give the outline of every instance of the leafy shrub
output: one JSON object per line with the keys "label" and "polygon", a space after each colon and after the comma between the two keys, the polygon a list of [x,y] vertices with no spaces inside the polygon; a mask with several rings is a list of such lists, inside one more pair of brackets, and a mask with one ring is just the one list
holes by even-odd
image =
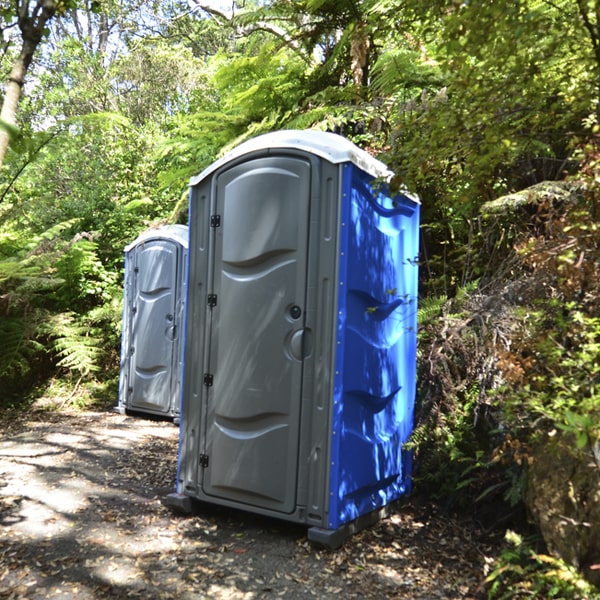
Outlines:
{"label": "leafy shrub", "polygon": [[539,540],[525,539],[520,535],[510,530],[506,534],[506,545],[486,579],[489,600],[511,600],[523,598],[536,598],[568,600],[599,600],[600,594],[582,578],[575,568],[552,556],[538,552]]}
{"label": "leafy shrub", "polygon": [[[510,462],[521,470],[527,463],[527,445],[532,434],[555,427],[571,429],[582,443],[596,438],[600,398],[600,228],[590,218],[589,198],[576,185],[569,204],[556,206],[544,197],[534,199],[531,219],[515,240],[515,251],[496,270],[505,277],[489,278],[461,289],[453,299],[441,298],[422,302],[420,313],[418,412],[415,435],[423,460],[421,469],[429,480],[446,495],[469,488],[475,477],[474,468],[488,470]],[[457,472],[449,480],[437,481],[437,472],[448,474],[446,469],[452,461]],[[514,474],[508,479],[520,487],[521,477]],[[512,492],[508,495],[514,500],[519,495]]]}
{"label": "leafy shrub", "polygon": [[416,451],[415,477],[421,490],[431,493],[450,507],[459,508],[471,507],[478,496],[495,483],[495,476],[489,467],[495,442],[497,423],[489,393],[498,385],[498,373],[495,365],[493,336],[497,331],[494,324],[502,322],[503,308],[472,290],[462,290],[452,301],[444,298],[424,300],[419,311],[419,371],[417,397],[416,426],[412,438],[412,444]]}
{"label": "leafy shrub", "polygon": [[63,372],[76,374],[80,380],[102,370],[108,374],[118,361],[115,355],[118,349],[122,291],[117,282],[118,273],[107,271],[98,257],[96,244],[85,236],[77,235],[71,239],[70,230],[75,221],[68,221],[55,226],[42,234],[29,237],[5,233],[3,240],[11,255],[0,260],[0,335],[3,342],[0,352],[0,386],[6,394],[17,393],[24,397],[31,387],[58,370]]}
{"label": "leafy shrub", "polygon": [[[501,502],[507,512],[493,511],[496,524],[509,515],[511,505],[521,516],[535,440],[556,430],[567,433],[574,450],[585,449],[588,454],[600,449],[600,228],[595,224],[600,207],[593,188],[579,183],[571,186],[571,194],[557,202],[542,195],[528,198],[530,218],[514,238],[514,250],[497,269],[498,277],[479,280],[478,285],[452,298],[424,304],[421,317],[417,425],[413,439],[416,446],[416,474],[422,486],[443,498],[450,506],[479,509]],[[491,597],[508,598],[539,594],[545,597],[583,598],[569,574],[575,571],[551,558],[527,549],[528,545],[520,544],[508,551],[491,580]]]}

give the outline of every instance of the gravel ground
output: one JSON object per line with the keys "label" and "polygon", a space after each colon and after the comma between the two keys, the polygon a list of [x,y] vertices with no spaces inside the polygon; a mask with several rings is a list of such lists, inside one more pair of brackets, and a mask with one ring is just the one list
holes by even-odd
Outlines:
{"label": "gravel ground", "polygon": [[174,424],[112,413],[67,410],[56,412],[34,411],[17,419],[5,419],[0,439],[0,598],[86,600],[130,598],[191,600],[198,599],[318,598],[322,600],[338,598],[466,599],[485,598],[482,580],[496,548],[474,523],[457,521],[423,500],[407,499],[395,512],[372,527],[353,536],[338,551],[323,551],[307,542],[305,527],[206,504],[191,516],[179,515],[164,505],[164,497],[175,488],[178,429]]}

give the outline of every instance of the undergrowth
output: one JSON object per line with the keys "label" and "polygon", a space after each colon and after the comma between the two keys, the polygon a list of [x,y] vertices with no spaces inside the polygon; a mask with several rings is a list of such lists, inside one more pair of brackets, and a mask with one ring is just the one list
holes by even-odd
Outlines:
{"label": "undergrowth", "polygon": [[509,600],[535,598],[566,600],[599,600],[600,593],[589,584],[573,566],[568,565],[563,561],[540,550],[540,540],[535,538],[525,538],[516,532],[508,530],[505,537],[506,544],[486,580],[488,587],[488,599],[493,600]]}
{"label": "undergrowth", "polygon": [[515,233],[510,247],[494,270],[461,289],[451,299],[444,296],[422,300],[420,309],[418,402],[415,428],[411,443],[416,456],[415,484],[450,508],[472,512],[486,527],[510,529],[506,546],[487,579],[489,599],[522,598],[598,598],[597,592],[576,569],[525,538],[531,531],[524,502],[535,445],[547,435],[558,435],[573,440],[574,449],[600,450],[600,227],[596,222],[600,212],[599,192],[584,182],[571,185],[568,203],[543,194],[531,200],[518,216],[520,232]]}

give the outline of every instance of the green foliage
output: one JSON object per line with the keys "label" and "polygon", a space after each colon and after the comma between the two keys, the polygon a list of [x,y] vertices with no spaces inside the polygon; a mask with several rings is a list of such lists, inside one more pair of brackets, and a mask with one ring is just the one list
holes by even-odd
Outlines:
{"label": "green foliage", "polygon": [[[107,356],[114,357],[119,338],[121,288],[116,285],[115,274],[108,274],[98,260],[91,242],[81,239],[65,243],[59,235],[73,224],[65,223],[49,232],[30,240],[14,259],[0,262],[0,271],[4,274],[0,281],[0,300],[4,313],[0,320],[0,330],[4,342],[0,351],[0,381],[6,391],[25,388],[18,383],[27,377],[30,383],[35,383],[48,367],[46,354],[53,359],[57,367],[76,372],[83,378],[98,371],[101,366],[108,370]],[[68,306],[78,309],[79,313],[68,310]],[[35,367],[39,372],[31,374]]]}
{"label": "green foliage", "polygon": [[528,299],[517,314],[519,321],[519,333],[509,353],[503,356],[500,364],[507,384],[501,392],[506,418],[524,436],[535,436],[558,428],[572,433],[578,448],[595,444],[600,436],[600,315],[598,310],[600,229],[590,215],[598,212],[598,199],[594,187],[590,187],[560,211],[548,206],[544,221],[544,235],[525,239],[518,245],[524,263],[535,270],[538,281],[537,289],[545,292]]}
{"label": "green foliage", "polygon": [[20,133],[18,127],[12,124],[0,119],[0,130],[5,131],[9,136],[12,140],[17,139]]}
{"label": "green foliage", "polygon": [[77,372],[83,377],[99,369],[98,360],[100,354],[99,331],[92,329],[84,320],[80,319],[73,313],[53,314],[48,320],[40,326],[40,333],[47,335],[51,340],[48,349],[55,354],[58,360],[57,366]]}
{"label": "green foliage", "polygon": [[195,57],[190,49],[159,38],[149,38],[136,43],[126,56],[121,57],[112,64],[109,87],[118,111],[129,118],[134,125],[139,127],[150,123],[154,126],[166,127],[171,116],[188,113],[196,107],[201,95],[203,103],[211,92],[211,86],[204,68],[204,61]]}
{"label": "green foliage", "polygon": [[[588,193],[577,192],[566,204],[555,206],[540,200],[530,228],[524,222],[515,239],[516,255],[506,257],[504,263],[496,266],[496,278],[477,288],[459,288],[452,300],[443,302],[443,298],[423,302],[420,318],[419,382],[420,422],[432,436],[419,441],[424,455],[435,463],[422,465],[429,477],[434,477],[451,462],[458,469],[457,490],[467,487],[482,499],[501,491],[505,500],[513,505],[521,497],[525,482],[524,475],[530,455],[529,446],[537,436],[558,429],[571,433],[578,448],[593,446],[599,440],[600,404],[600,317],[597,300],[600,290],[598,266],[599,229],[589,215],[596,214],[597,199]],[[479,479],[479,491],[470,486],[476,479],[466,482],[465,475]],[[501,481],[493,481],[503,471]],[[505,304],[512,296],[514,305]],[[541,221],[543,229],[535,229]]]}
{"label": "green foliage", "polygon": [[[372,1],[354,2],[309,2],[293,3],[277,1],[263,5],[247,7],[236,15],[235,23],[247,33],[242,51],[221,53],[209,61],[209,68],[214,69],[214,94],[208,94],[212,105],[196,105],[193,115],[177,117],[173,131],[163,147],[164,154],[183,153],[185,165],[177,164],[173,172],[177,177],[189,173],[191,160],[185,156],[198,157],[193,163],[197,172],[224,149],[262,132],[285,128],[318,128],[342,133],[362,145],[384,147],[389,129],[389,114],[393,107],[383,96],[401,97],[388,88],[397,83],[405,95],[418,91],[423,83],[436,81],[435,69],[420,59],[417,44],[406,42],[397,32],[395,19],[390,18],[391,11]],[[374,74],[373,85],[356,85],[357,69],[361,69],[363,81],[369,82],[370,72]],[[207,122],[211,123],[210,132],[201,126]],[[402,51],[395,52],[395,42],[401,45]],[[373,90],[382,95],[374,98]]]}
{"label": "green foliage", "polygon": [[45,298],[63,284],[53,271],[53,262],[56,257],[56,239],[70,224],[58,225],[44,233],[29,239],[21,233],[15,232],[0,234],[0,315],[0,331],[3,342],[0,352],[0,381],[3,388],[8,394],[18,387],[17,383],[26,378],[35,380],[37,374],[32,374],[33,367],[44,350],[43,341],[39,337],[38,327],[49,316],[44,306]]}
{"label": "green foliage", "polygon": [[582,414],[575,413],[570,410],[566,410],[564,414],[564,423],[556,423],[558,428],[566,432],[573,434],[575,441],[576,448],[580,450],[588,446],[594,448],[600,440],[600,426],[598,420],[597,408],[600,406],[600,401],[595,401],[589,413]]}
{"label": "green foliage", "polygon": [[54,294],[58,306],[67,306],[73,309],[84,310],[110,300],[115,289],[119,285],[116,272],[107,270],[98,255],[98,247],[95,242],[78,234],[66,246],[62,254],[55,263],[56,273],[63,282],[59,289]]}
{"label": "green foliage", "polygon": [[597,317],[584,315],[580,310],[574,310],[569,303],[559,306],[563,314],[556,321],[556,330],[549,331],[547,318],[556,313],[557,301],[552,301],[541,319],[531,322],[528,315],[528,337],[517,342],[510,360],[504,357],[502,365],[506,371],[507,385],[499,391],[505,422],[519,438],[533,443],[538,437],[557,429],[573,435],[566,438],[574,440],[573,453],[586,448],[593,448],[600,440],[600,394],[598,390],[600,371],[597,366],[600,360],[600,321]]}
{"label": "green foliage", "polygon": [[451,301],[444,297],[423,299],[419,311],[418,378],[416,424],[410,444],[415,450],[415,476],[418,487],[452,508],[473,507],[477,497],[497,481],[491,461],[496,423],[488,400],[489,390],[494,386],[493,351],[485,346],[489,332],[473,311],[472,290],[470,295],[466,289]]}
{"label": "green foliage", "polygon": [[575,568],[554,557],[536,551],[532,540],[527,540],[513,531],[507,531],[506,536],[507,546],[503,549],[491,572],[486,578],[489,600],[512,600],[518,598],[536,598],[568,600],[599,600],[600,593],[582,578]]}
{"label": "green foliage", "polygon": [[73,221],[67,221],[53,226],[42,233],[28,237],[26,232],[11,232],[0,235],[0,253],[7,252],[8,256],[0,259],[0,281],[3,293],[2,298],[6,305],[8,310],[21,306],[37,306],[40,300],[39,295],[54,290],[63,283],[55,274],[54,267],[54,262],[60,252],[58,241],[61,235],[73,225]]}
{"label": "green foliage", "polygon": [[[20,136],[14,140],[6,167],[0,174],[0,303],[4,310],[0,322],[10,344],[6,344],[0,367],[1,387],[26,391],[25,376],[33,383],[52,374],[51,369],[88,378],[100,373],[113,379],[117,373],[121,310],[123,247],[151,223],[166,219],[185,187],[186,179],[173,178],[166,187],[160,181],[155,152],[172,118],[190,109],[208,79],[201,62],[184,45],[173,45],[146,29],[140,41],[132,44],[136,16],[149,16],[145,8],[105,3],[96,8],[102,15],[70,13],[40,56],[41,67],[30,85],[20,113]],[[105,27],[112,31],[111,46],[105,44]],[[86,37],[80,24],[85,23]]]}
{"label": "green foliage", "polygon": [[[423,202],[422,220],[426,228],[429,260],[436,264],[435,277],[443,277],[432,292],[453,294],[457,286],[464,285],[464,247],[478,230],[476,219],[479,208],[485,201],[543,180],[560,179],[575,168],[573,145],[585,131],[591,132],[586,118],[595,111],[598,95],[595,83],[597,68],[582,20],[572,0],[554,3],[531,1],[501,5],[497,2],[457,3],[451,6],[437,0],[409,1],[402,8],[410,33],[417,40],[413,49],[420,52],[420,72],[427,64],[435,75],[406,97],[401,84],[389,76],[382,81],[390,83],[397,99],[389,118],[394,143],[385,157],[396,173],[397,180],[418,192]],[[399,70],[411,73],[401,61]]]}
{"label": "green foliage", "polygon": [[394,100],[395,104],[392,109],[402,110],[414,97],[415,93],[419,93],[423,90],[439,90],[444,84],[444,80],[438,66],[430,61],[424,60],[418,49],[405,42],[401,45],[391,45],[389,49],[380,55],[372,68],[373,88],[376,92]]}
{"label": "green foliage", "polygon": [[0,381],[4,382],[4,392],[10,392],[12,386],[8,383],[16,381],[29,375],[32,367],[32,360],[35,355],[43,350],[43,346],[34,337],[34,332],[32,326],[36,321],[30,317],[20,316],[22,317],[0,317],[0,338],[3,342],[0,346]]}
{"label": "green foliage", "polygon": [[256,56],[238,56],[232,60],[227,60],[223,67],[216,71],[215,77],[223,102],[224,111],[243,111],[248,121],[261,121],[264,117],[266,107],[273,108],[283,112],[296,108],[298,104],[298,90],[302,89],[305,64],[286,48],[278,50],[275,42],[265,43]]}
{"label": "green foliage", "polygon": [[[301,106],[305,92],[305,76],[306,66],[295,53],[286,48],[278,48],[274,41],[268,41],[254,54],[218,54],[210,60],[209,69],[214,73],[207,97],[196,103],[195,111],[189,114],[179,114],[171,120],[170,135],[157,147],[157,156],[163,169],[160,178],[164,186],[184,181],[207,166],[228,149],[250,137],[279,128],[298,126],[306,113]],[[304,125],[315,123],[314,115],[303,120]],[[206,123],[211,123],[210,128],[206,128]]]}

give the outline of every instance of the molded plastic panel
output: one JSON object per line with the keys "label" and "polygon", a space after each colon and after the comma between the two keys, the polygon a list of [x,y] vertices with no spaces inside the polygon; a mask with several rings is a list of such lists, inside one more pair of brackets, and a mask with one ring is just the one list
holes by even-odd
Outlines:
{"label": "molded plastic panel", "polygon": [[267,133],[253,138],[242,143],[234,148],[221,158],[210,165],[202,172],[191,180],[192,187],[220,168],[244,156],[259,152],[270,151],[277,153],[291,150],[317,156],[332,164],[352,163],[360,169],[374,177],[382,178],[387,180],[394,174],[387,166],[341,135],[317,130],[283,130]]}
{"label": "molded plastic panel", "polygon": [[306,306],[307,255],[311,170],[309,161],[294,158],[272,157],[252,160],[232,168],[218,176],[216,186],[217,212],[222,218],[215,235],[213,290],[219,301],[211,311],[209,354],[213,386],[208,389],[205,452],[210,462],[204,470],[203,491],[209,495],[286,513],[295,511],[301,400],[302,392],[304,317]]}
{"label": "molded plastic panel", "polygon": [[149,408],[162,412],[168,412],[171,402],[170,388],[174,338],[174,325],[176,298],[177,249],[170,242],[160,241],[145,243],[137,253],[137,289],[131,352],[132,391],[129,400],[129,405],[132,410]]}
{"label": "molded plastic panel", "polygon": [[419,207],[412,199],[399,197],[392,203],[388,198],[373,191],[369,185],[371,178],[350,164],[344,167],[343,195],[347,200],[342,204],[338,298],[337,348],[332,420],[329,528],[334,529],[360,516],[383,506],[407,492],[410,484],[410,457],[402,447],[412,430],[415,387],[416,359],[417,271]]}
{"label": "molded plastic panel", "polygon": [[183,290],[185,283],[185,265],[187,257],[187,226],[177,225],[143,233],[137,240],[125,248],[125,285],[119,403],[123,409],[161,415],[174,415],[178,413],[181,378],[181,329]]}
{"label": "molded plastic panel", "polygon": [[[191,182],[190,211],[191,254],[186,333],[185,382],[177,493],[224,505],[308,524],[323,532],[348,531],[409,491],[411,458],[403,447],[412,430],[416,372],[416,335],[419,215],[419,199],[373,192],[373,176],[388,176],[385,166],[337,135],[312,131],[271,133],[244,144],[210,166]],[[216,294],[216,306],[207,307],[206,296]],[[220,227],[208,227],[212,217],[220,217]]]}

